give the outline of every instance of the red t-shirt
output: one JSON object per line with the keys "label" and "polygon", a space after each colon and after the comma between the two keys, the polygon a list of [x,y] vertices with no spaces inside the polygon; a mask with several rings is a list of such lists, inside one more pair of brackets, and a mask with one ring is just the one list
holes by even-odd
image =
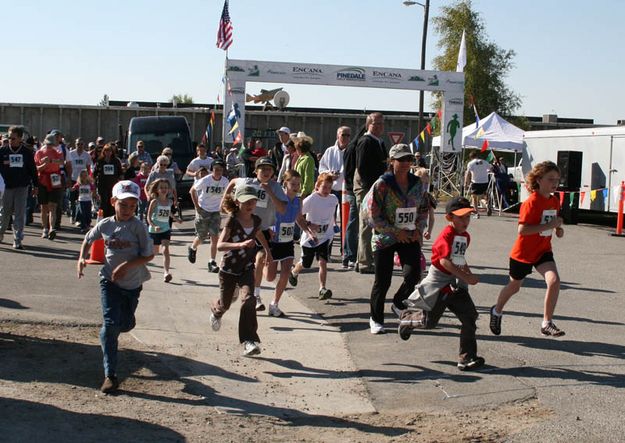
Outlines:
{"label": "red t-shirt", "polygon": [[36,152],[34,156],[35,164],[38,167],[43,164],[42,158],[48,157],[49,161],[43,170],[38,170],[38,175],[40,184],[46,187],[47,191],[52,191],[54,189],[60,189],[62,185],[60,170],[61,166],[64,162],[64,157],[61,152],[53,148],[44,147]]}
{"label": "red t-shirt", "polygon": [[140,189],[140,200],[144,201],[148,200],[147,199],[145,192],[145,186],[148,177],[143,175],[141,172],[139,172],[132,181],[138,185]]}
{"label": "red t-shirt", "polygon": [[460,266],[465,264],[464,260],[464,256],[470,242],[470,236],[468,232],[460,233],[456,232],[452,225],[447,225],[441,232],[435,241],[432,247],[431,264],[435,266],[438,270],[447,274],[451,274],[440,264],[441,259],[446,258],[451,260],[455,264]]}
{"label": "red t-shirt", "polygon": [[[537,192],[533,192],[521,205],[518,224],[531,225],[546,224],[559,215],[560,207],[558,198],[553,195],[547,198],[541,195]],[[536,263],[543,254],[552,250],[551,245],[551,239],[552,231],[551,230],[529,235],[519,235],[514,244],[510,254],[511,258],[520,262],[531,264]]]}

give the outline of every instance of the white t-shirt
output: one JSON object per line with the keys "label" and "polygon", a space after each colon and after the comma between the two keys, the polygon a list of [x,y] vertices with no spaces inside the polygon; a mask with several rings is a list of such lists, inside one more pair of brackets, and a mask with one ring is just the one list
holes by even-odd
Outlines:
{"label": "white t-shirt", "polygon": [[79,193],[78,194],[78,201],[92,201],[92,196],[94,188],[94,185],[90,184],[85,184],[87,185],[79,185],[78,188]]}
{"label": "white t-shirt", "polygon": [[229,183],[228,179],[222,176],[219,180],[215,180],[211,174],[195,181],[193,188],[197,193],[199,206],[207,212],[220,212],[220,204],[225,190]]}
{"label": "white t-shirt", "polygon": [[87,169],[92,166],[92,160],[90,155],[87,151],[83,151],[80,155],[75,148],[74,150],[70,151],[68,155],[68,160],[71,164],[72,170],[72,180],[77,181],[81,171]]}
{"label": "white t-shirt", "polygon": [[488,174],[490,170],[490,164],[484,160],[476,158],[470,161],[467,165],[467,171],[471,173],[471,182],[479,184],[488,183],[489,179]]}
{"label": "white t-shirt", "polygon": [[302,232],[301,241],[301,245],[308,247],[313,247],[322,243],[330,239],[334,236],[334,220],[336,208],[338,204],[338,200],[335,195],[331,194],[326,197],[322,196],[316,192],[305,198],[302,204],[302,212],[305,216],[307,221],[320,226],[317,230],[317,242],[315,243],[306,231]]}
{"label": "white t-shirt", "polygon": [[[196,172],[203,167],[210,171],[210,168],[214,160],[213,158],[207,156],[206,158],[202,159],[199,157],[194,158],[188,165],[187,169],[192,172]],[[198,181],[197,177],[195,177],[195,181]]]}

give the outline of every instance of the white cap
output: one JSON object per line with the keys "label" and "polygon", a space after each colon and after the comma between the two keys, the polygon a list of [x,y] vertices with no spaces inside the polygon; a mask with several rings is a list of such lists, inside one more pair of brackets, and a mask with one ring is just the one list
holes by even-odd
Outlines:
{"label": "white cap", "polygon": [[128,198],[140,199],[140,190],[139,186],[135,183],[129,180],[124,180],[116,183],[112,190],[112,197],[121,200]]}
{"label": "white cap", "polygon": [[291,134],[291,130],[288,127],[284,126],[282,127],[281,127],[276,131],[277,133],[282,132],[283,132],[289,135]]}

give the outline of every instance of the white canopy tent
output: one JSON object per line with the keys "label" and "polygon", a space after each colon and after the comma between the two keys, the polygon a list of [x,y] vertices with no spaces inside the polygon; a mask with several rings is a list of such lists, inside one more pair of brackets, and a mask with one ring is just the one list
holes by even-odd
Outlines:
{"label": "white canopy tent", "polygon": [[[481,148],[485,140],[488,140],[489,148],[499,151],[506,151],[518,153],[524,151],[524,131],[508,122],[494,112],[480,120],[478,128],[474,123],[463,128],[462,137],[462,144],[464,148]],[[440,146],[440,137],[434,137],[432,142],[433,146]]]}

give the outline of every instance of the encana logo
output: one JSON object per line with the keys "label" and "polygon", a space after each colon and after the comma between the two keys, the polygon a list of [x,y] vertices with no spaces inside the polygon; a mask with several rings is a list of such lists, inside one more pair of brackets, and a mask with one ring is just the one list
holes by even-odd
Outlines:
{"label": "encana logo", "polygon": [[293,69],[293,73],[298,73],[317,74],[323,74],[323,72],[320,68],[300,67],[296,66],[291,69]]}
{"label": "encana logo", "polygon": [[349,80],[364,81],[366,78],[365,73],[365,69],[356,67],[348,68],[338,71],[337,72],[337,80]]}

